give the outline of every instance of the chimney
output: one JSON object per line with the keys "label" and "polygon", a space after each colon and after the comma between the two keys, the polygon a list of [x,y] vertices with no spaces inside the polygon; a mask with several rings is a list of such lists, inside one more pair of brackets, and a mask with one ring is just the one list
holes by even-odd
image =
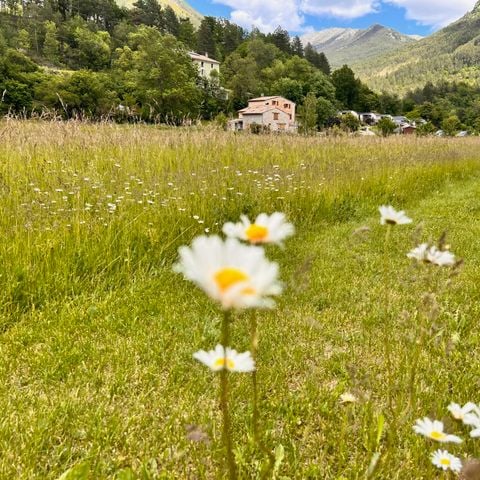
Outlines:
{"label": "chimney", "polygon": [[208,52],[205,52],[205,57],[209,58],[207,57],[209,57]]}

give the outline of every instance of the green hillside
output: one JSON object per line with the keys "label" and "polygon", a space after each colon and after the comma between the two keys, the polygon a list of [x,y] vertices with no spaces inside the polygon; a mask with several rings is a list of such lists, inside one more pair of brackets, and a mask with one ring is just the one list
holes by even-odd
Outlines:
{"label": "green hillside", "polygon": [[351,65],[357,74],[373,89],[403,93],[416,87],[422,86],[427,82],[437,83],[442,80],[453,81],[464,81],[471,84],[480,84],[480,2],[479,0],[473,10],[457,21],[432,35],[415,43],[410,44],[395,52],[369,61]]}
{"label": "green hillside", "polygon": [[[163,6],[170,6],[175,12],[179,17],[187,17],[191,20],[194,25],[198,27],[203,17],[199,12],[194,9],[184,0],[160,0],[159,3]],[[115,0],[121,6],[127,7],[131,7],[136,0]]]}

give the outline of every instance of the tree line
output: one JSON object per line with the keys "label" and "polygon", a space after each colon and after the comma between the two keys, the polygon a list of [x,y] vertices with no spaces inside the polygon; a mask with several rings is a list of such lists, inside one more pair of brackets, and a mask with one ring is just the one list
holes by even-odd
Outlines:
{"label": "tree line", "polygon": [[[137,0],[131,9],[121,8],[112,0],[0,0],[0,113],[37,114],[47,115],[52,112],[64,118],[82,116],[94,119],[111,118],[118,120],[166,121],[180,123],[197,118],[212,119],[218,116],[228,116],[246,105],[249,98],[261,95],[281,95],[300,105],[299,113],[316,129],[331,125],[338,110],[375,111],[392,114],[409,113],[423,117],[439,127],[445,118],[457,116],[460,125],[476,128],[479,92],[462,84],[449,93],[447,102],[434,92],[428,95],[412,92],[404,98],[385,93],[376,93],[358,79],[347,65],[331,73],[327,57],[280,27],[267,35],[255,29],[249,32],[227,20],[205,17],[197,29],[188,18],[179,18],[171,7],[162,7],[157,0]],[[187,54],[196,51],[221,61],[221,75],[203,79]]]}

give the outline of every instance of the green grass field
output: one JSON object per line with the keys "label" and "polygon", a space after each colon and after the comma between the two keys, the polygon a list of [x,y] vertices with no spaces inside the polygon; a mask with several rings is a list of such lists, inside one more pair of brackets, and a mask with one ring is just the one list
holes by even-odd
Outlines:
{"label": "green grass field", "polygon": [[[258,313],[260,336],[258,370],[264,443],[277,454],[278,466],[268,479],[420,479],[455,478],[436,470],[428,456],[438,447],[412,431],[416,419],[425,416],[444,420],[447,432],[461,435],[465,443],[447,448],[463,459],[480,457],[480,440],[470,439],[466,428],[449,417],[446,408],[450,402],[480,401],[479,319],[480,229],[480,142],[477,138],[449,139],[312,138],[237,136],[211,130],[163,130],[156,127],[12,122],[0,123],[0,258],[0,479],[56,479],[74,465],[83,465],[85,474],[67,478],[110,479],[214,479],[221,465],[221,420],[218,404],[218,377],[191,358],[195,350],[212,348],[218,341],[221,316],[218,307],[171,269],[180,245],[189,244],[196,235],[220,233],[224,221],[236,221],[240,214],[283,211],[298,230],[283,249],[269,249],[269,256],[279,262],[285,289],[275,310]],[[232,375],[232,408],[236,458],[242,479],[257,479],[267,463],[266,455],[253,444],[250,423],[251,385],[247,374]],[[451,250],[466,262],[457,270],[416,268],[405,254],[421,240],[436,241],[446,230]],[[382,203],[406,210],[414,224],[395,227],[387,251],[377,209]],[[248,313],[236,315],[232,346],[242,351],[249,349]],[[194,426],[209,436],[195,442],[186,431]],[[352,392],[359,402],[341,405],[340,394]],[[373,458],[379,458],[373,473],[366,475]]]}

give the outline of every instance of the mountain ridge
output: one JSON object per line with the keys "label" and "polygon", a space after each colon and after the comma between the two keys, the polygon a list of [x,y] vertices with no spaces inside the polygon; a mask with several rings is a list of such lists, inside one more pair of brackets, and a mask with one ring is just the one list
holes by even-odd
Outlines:
{"label": "mountain ridge", "polygon": [[456,21],[436,32],[432,35],[389,54],[370,59],[366,61],[353,62],[351,66],[360,77],[364,81],[373,89],[402,93],[430,82],[435,84],[442,80],[451,81],[463,81],[467,83],[480,85],[480,0],[472,10]]}
{"label": "mountain ridge", "polygon": [[324,52],[333,68],[337,68],[343,65],[366,60],[385,53],[389,53],[400,48],[408,43],[414,43],[417,41],[416,36],[405,35],[391,28],[378,24],[374,24],[365,29],[341,28],[334,28],[321,30],[316,32],[311,32],[301,37],[304,44],[310,43],[318,52]]}
{"label": "mountain ridge", "polygon": [[[199,12],[192,7],[187,1],[183,0],[158,0],[162,7],[170,6],[180,18],[189,18],[196,27],[199,26],[204,16]],[[124,7],[131,8],[136,0],[115,0],[119,6]]]}

